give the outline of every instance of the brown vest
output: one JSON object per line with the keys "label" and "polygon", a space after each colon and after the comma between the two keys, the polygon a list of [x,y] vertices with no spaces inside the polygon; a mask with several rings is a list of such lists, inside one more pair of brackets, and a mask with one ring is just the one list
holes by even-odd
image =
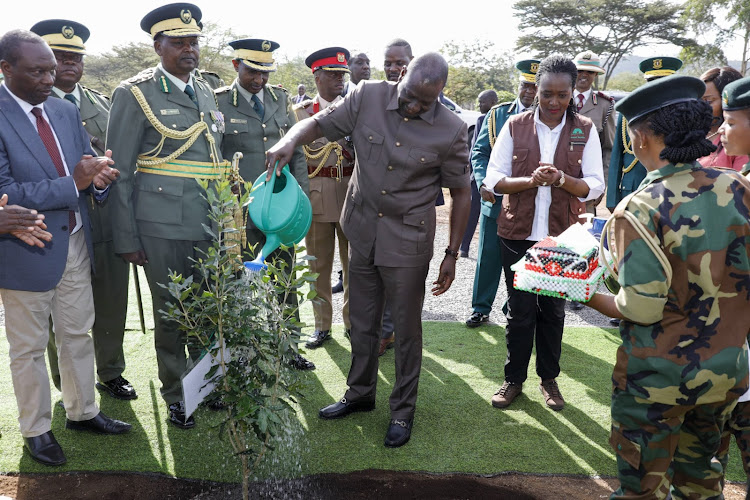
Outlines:
{"label": "brown vest", "polygon": [[[513,139],[512,177],[530,177],[539,164],[541,156],[533,112],[511,116],[507,122]],[[502,209],[497,219],[498,235],[504,239],[523,240],[529,237],[532,229],[537,188],[533,188],[514,194],[504,194],[502,200]],[[569,115],[561,132],[554,158],[554,166],[570,177],[583,178],[581,165],[583,151],[593,124],[589,118],[576,115],[571,119]],[[580,221],[578,215],[585,211],[585,203],[561,188],[552,187],[549,217],[549,236],[557,236],[573,224]]]}

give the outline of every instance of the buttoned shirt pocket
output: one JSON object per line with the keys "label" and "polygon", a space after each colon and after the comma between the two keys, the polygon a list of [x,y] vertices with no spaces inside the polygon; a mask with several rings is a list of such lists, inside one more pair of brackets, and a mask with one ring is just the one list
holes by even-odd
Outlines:
{"label": "buttoned shirt pocket", "polygon": [[[222,150],[227,153],[223,156],[231,158],[236,151],[244,152],[248,152],[255,149],[253,142],[249,136],[249,125],[247,119],[232,119],[236,122],[226,122],[226,133],[224,134]],[[254,179],[245,179],[251,181]]]}
{"label": "buttoned shirt pocket", "polygon": [[164,109],[156,113],[158,120],[164,125],[173,130],[185,130],[190,127],[194,123],[188,115],[180,109]]}
{"label": "buttoned shirt pocket", "polygon": [[413,167],[417,167],[421,166],[426,167],[435,167],[440,165],[438,153],[418,147],[412,147],[409,152],[408,164]]}
{"label": "buttoned shirt pocket", "polygon": [[519,177],[531,175],[533,172],[539,165],[527,165],[527,160],[529,153],[529,149],[514,149],[511,161],[511,170],[512,172],[511,177]]}
{"label": "buttoned shirt pocket", "polygon": [[401,248],[403,253],[412,255],[425,253],[429,246],[427,241],[428,233],[429,212],[422,212],[420,213],[404,215],[402,220],[401,241],[402,239]]}
{"label": "buttoned shirt pocket", "polygon": [[378,161],[383,149],[384,137],[366,125],[362,124],[355,129],[354,133],[360,136],[360,139],[354,141],[358,146],[365,145],[360,152],[359,148],[356,153],[362,160],[366,160],[368,164],[376,164]]}
{"label": "buttoned shirt pocket", "polygon": [[[182,202],[184,179],[144,174],[139,176],[135,203],[135,216],[137,220],[167,224],[182,224]],[[195,180],[187,179],[191,182]]]}

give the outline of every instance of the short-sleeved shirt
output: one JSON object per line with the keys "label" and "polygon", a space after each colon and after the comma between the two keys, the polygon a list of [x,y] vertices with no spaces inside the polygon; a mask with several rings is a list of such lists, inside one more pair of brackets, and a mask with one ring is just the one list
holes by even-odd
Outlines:
{"label": "short-sleeved shirt", "polygon": [[[674,405],[706,404],[725,400],[728,392],[738,398],[747,388],[748,365],[746,339],[750,331],[750,257],[750,182],[735,172],[695,164],[670,164],[647,174],[638,192],[630,199],[627,208],[646,229],[643,236],[622,214],[615,213],[615,245],[621,288],[615,299],[616,307],[627,319],[621,322],[620,331],[623,343],[619,350],[612,380],[616,388],[653,402]],[[651,237],[664,252],[673,273],[670,285],[662,267],[647,245],[644,235]]]}
{"label": "short-sleeved shirt", "polygon": [[349,185],[340,223],[353,249],[367,256],[375,244],[375,266],[412,267],[423,265],[431,260],[435,230],[435,202],[441,188],[469,188],[468,134],[466,124],[443,105],[436,103],[416,119],[406,118],[398,113],[397,84],[383,81],[363,81],[341,101],[313,117],[327,138],[332,141],[351,135],[356,153],[355,169]]}

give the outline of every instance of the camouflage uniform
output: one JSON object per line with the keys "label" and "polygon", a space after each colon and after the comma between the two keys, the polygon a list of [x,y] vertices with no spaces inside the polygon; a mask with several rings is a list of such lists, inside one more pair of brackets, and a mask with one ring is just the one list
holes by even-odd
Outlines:
{"label": "camouflage uniform", "polygon": [[[610,498],[665,498],[671,481],[675,498],[707,498],[721,495],[721,465],[710,462],[720,448],[721,431],[738,399],[748,388],[748,354],[745,346],[750,327],[750,316],[746,311],[750,293],[750,181],[725,169],[702,168],[698,163],[669,165],[647,174],[638,193],[615,210],[615,244],[621,288],[614,300],[619,311],[628,319],[621,322],[620,331],[623,343],[619,349],[613,375],[612,428],[610,443],[616,452],[620,488]],[[666,256],[673,273],[671,284],[644,240],[622,213],[626,210],[635,215]]]}

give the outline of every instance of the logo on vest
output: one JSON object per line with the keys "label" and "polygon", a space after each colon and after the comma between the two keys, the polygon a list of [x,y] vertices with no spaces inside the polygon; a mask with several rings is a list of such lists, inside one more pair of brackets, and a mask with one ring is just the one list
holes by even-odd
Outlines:
{"label": "logo on vest", "polygon": [[575,128],[571,133],[571,140],[585,140],[585,136],[583,130],[580,128]]}

